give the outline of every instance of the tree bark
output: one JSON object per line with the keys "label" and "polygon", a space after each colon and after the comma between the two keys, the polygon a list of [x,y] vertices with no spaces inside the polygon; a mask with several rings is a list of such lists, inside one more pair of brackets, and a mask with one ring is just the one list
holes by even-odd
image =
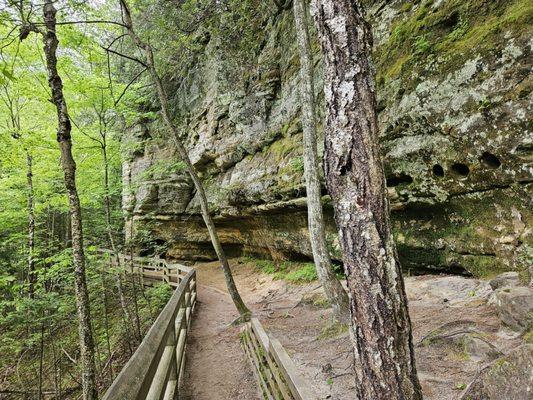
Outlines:
{"label": "tree bark", "polygon": [[325,138],[325,170],[328,189],[333,201],[349,290],[355,363],[356,388],[353,398],[360,399],[414,400],[422,399],[421,389],[416,373],[411,328],[403,279],[390,227],[385,179],[380,155],[373,70],[370,58],[372,47],[371,31],[365,20],[359,0],[314,0],[313,7],[325,64],[325,91],[327,114]]}
{"label": "tree bark", "polygon": [[330,255],[327,246],[323,213],[317,144],[316,112],[314,90],[314,69],[311,50],[306,5],[305,0],[293,0],[293,9],[300,56],[300,92],[302,113],[301,117],[303,129],[304,155],[304,171],[306,186],[308,213],[308,226],[314,261],[318,276],[338,321],[346,323],[349,321],[349,304],[347,294],[333,271]]}
{"label": "tree bark", "polygon": [[90,307],[86,279],[81,208],[76,185],[76,165],[72,153],[71,130],[71,123],[67,108],[67,104],[63,94],[63,88],[62,81],[57,69],[57,50],[59,42],[56,33],[56,10],[54,6],[54,0],[45,0],[43,9],[45,29],[43,33],[44,49],[49,85],[52,95],[52,102],[56,105],[58,122],[57,139],[60,148],[61,158],[61,164],[64,174],[65,185],[68,193],[73,259],[75,278],[75,285],[82,372],[83,399],[92,400],[97,398],[95,374],[94,344],[91,326]]}
{"label": "tree bark", "polygon": [[34,298],[35,274],[35,262],[34,258],[35,246],[35,219],[34,200],[33,177],[32,157],[29,151],[26,152],[27,166],[27,178],[28,192],[27,197],[28,219],[28,271],[29,293],[30,298]]}
{"label": "tree bark", "polygon": [[128,6],[126,0],[120,0],[124,25],[127,27],[128,34],[136,46],[144,52],[146,59],[146,66],[154,82],[160,103],[163,120],[172,137],[175,146],[181,159],[185,163],[186,168],[194,183],[200,202],[202,216],[209,233],[211,241],[222,267],[226,282],[227,288],[235,306],[243,319],[249,318],[250,312],[244,303],[235,284],[227,258],[221,244],[212,218],[209,209],[207,199],[203,185],[189,157],[187,150],[179,138],[179,133],[172,120],[170,113],[168,102],[168,97],[156,69],[155,65],[153,52],[150,45],[141,41],[140,37],[134,32],[130,11]]}

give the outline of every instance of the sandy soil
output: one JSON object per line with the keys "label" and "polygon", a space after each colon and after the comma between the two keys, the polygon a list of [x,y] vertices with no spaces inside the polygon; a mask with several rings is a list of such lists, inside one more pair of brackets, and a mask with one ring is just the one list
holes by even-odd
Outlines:
{"label": "sandy soil", "polygon": [[[493,307],[486,303],[491,291],[487,282],[455,276],[423,276],[406,278],[418,370],[426,400],[458,400],[466,385],[472,380],[479,369],[488,362],[483,348],[469,354],[448,340],[429,344],[422,340],[436,330],[445,333],[472,331],[484,338],[480,344],[489,343],[494,351],[506,353],[520,343],[520,339],[502,327]],[[331,324],[331,311],[323,306],[323,295],[319,283],[295,285],[285,283],[260,272],[249,263],[236,259],[231,262],[237,284],[245,301],[262,323],[269,334],[279,339],[321,399],[341,400],[350,398],[353,382],[351,367],[353,360],[349,335]],[[186,378],[187,384],[182,391],[185,399],[205,400],[260,399],[254,376],[239,344],[238,329],[229,325],[238,316],[226,292],[222,273],[217,263],[196,264],[199,286],[199,302],[189,344]]]}

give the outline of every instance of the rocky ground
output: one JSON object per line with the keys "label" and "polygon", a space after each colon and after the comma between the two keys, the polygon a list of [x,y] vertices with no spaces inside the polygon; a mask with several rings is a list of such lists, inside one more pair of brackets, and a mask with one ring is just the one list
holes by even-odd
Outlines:
{"label": "rocky ground", "polygon": [[[430,275],[406,278],[418,370],[425,398],[429,400],[530,399],[533,388],[533,348],[530,334],[524,332],[531,321],[533,297],[529,288],[520,285],[517,275],[511,273],[490,282],[457,276],[441,275]],[[346,399],[353,386],[351,367],[352,359],[349,335],[345,328],[331,323],[331,312],[327,307],[318,282],[300,285],[289,284],[258,271],[251,263],[236,259],[232,263],[237,283],[245,300],[260,320],[269,334],[279,339],[321,399]],[[193,334],[191,356],[188,372],[189,382],[188,393],[194,393],[194,399],[255,399],[256,394],[249,390],[254,380],[251,371],[238,345],[238,328],[229,325],[236,316],[225,290],[223,276],[216,263],[197,264],[200,286],[198,315]],[[209,372],[209,379],[195,380],[197,368]],[[218,372],[213,366],[221,363],[226,367]]]}

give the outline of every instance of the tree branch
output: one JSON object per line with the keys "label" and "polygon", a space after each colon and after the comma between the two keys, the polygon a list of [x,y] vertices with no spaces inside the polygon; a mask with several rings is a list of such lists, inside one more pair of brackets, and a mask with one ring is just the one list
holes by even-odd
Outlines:
{"label": "tree branch", "polygon": [[[79,21],[69,21],[57,22],[56,25],[62,25],[83,24],[108,24],[117,25],[125,28],[127,27],[123,24],[119,22],[106,20],[87,20],[83,21],[81,20]],[[39,22],[33,24],[37,25],[45,25],[45,23],[43,22]]]}
{"label": "tree branch", "polygon": [[146,68],[148,68],[148,66],[141,60],[137,58],[126,55],[118,52],[110,48],[108,48],[101,46],[102,48],[108,52],[119,56],[129,60],[134,61],[140,64]]}
{"label": "tree branch", "polygon": [[127,85],[122,92],[118,98],[114,103],[115,106],[117,106],[121,99],[132,84],[149,68],[146,67],[138,73]]}

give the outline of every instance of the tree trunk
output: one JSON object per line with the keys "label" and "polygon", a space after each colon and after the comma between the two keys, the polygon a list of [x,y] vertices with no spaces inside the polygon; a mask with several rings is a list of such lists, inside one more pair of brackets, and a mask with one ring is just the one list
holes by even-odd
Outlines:
{"label": "tree trunk", "polygon": [[142,340],[141,326],[140,322],[138,304],[137,285],[135,277],[134,268],[134,259],[133,236],[134,232],[133,219],[133,215],[131,215],[130,232],[129,244],[130,260],[130,281],[132,285],[132,291],[134,308],[135,330],[137,338],[140,344]]}
{"label": "tree trunk", "polygon": [[308,212],[308,225],[313,256],[318,276],[338,321],[347,323],[349,319],[349,304],[347,294],[333,271],[331,260],[326,240],[321,195],[321,190],[317,144],[317,134],[314,89],[314,70],[311,52],[306,4],[304,0],[293,0],[293,7],[300,57],[300,95],[301,99],[304,152],[304,172],[306,185]]}
{"label": "tree trunk", "polygon": [[332,197],[343,255],[344,266],[349,288],[355,363],[356,386],[354,398],[364,400],[376,399],[399,400],[423,399],[416,372],[411,330],[404,284],[390,227],[384,173],[380,157],[374,81],[370,58],[372,46],[371,33],[358,0],[314,0],[314,12],[325,62],[325,88],[327,115],[325,138],[325,170],[329,193]]}
{"label": "tree trunk", "polygon": [[170,133],[181,160],[185,163],[187,170],[193,181],[199,197],[202,216],[209,233],[211,241],[222,267],[226,282],[227,288],[235,306],[243,319],[248,319],[250,314],[249,310],[244,303],[235,284],[227,258],[221,244],[212,218],[209,210],[208,203],[203,185],[189,157],[187,150],[181,141],[177,130],[171,118],[168,102],[168,97],[155,67],[153,52],[151,46],[142,42],[133,29],[133,25],[129,9],[126,0],[121,0],[122,16],[130,37],[138,48],[144,51],[146,59],[146,66],[154,82],[160,103],[163,119],[166,126]]}
{"label": "tree trunk", "polygon": [[42,400],[43,396],[43,392],[42,388],[43,384],[43,373],[44,351],[44,331],[45,333],[44,323],[41,323],[40,345],[39,365],[38,386],[38,397],[37,395],[38,400]]}
{"label": "tree trunk", "polygon": [[106,343],[106,347],[109,359],[109,366],[111,382],[114,378],[114,372],[112,360],[112,355],[110,338],[109,325],[110,327],[109,320],[108,302],[107,287],[105,277],[104,265],[103,265],[100,273],[101,279],[103,299],[104,325]]}
{"label": "tree trunk", "polygon": [[[60,359],[57,358],[57,354],[55,341],[51,340],[52,356],[53,367],[54,379],[54,395],[57,400],[61,399],[61,395],[59,379],[60,371]],[[52,324],[49,319],[49,325],[48,330],[49,336],[52,336],[52,330],[51,328]]]}
{"label": "tree trunk", "polygon": [[[113,256],[118,256],[115,251],[114,246],[113,237],[111,229],[111,215],[109,193],[109,178],[107,154],[107,144],[104,135],[102,143],[102,154],[104,170],[104,204],[106,223],[106,230],[109,242],[112,247],[114,252]],[[105,279],[105,274],[104,267],[102,264],[101,276],[103,295],[104,321],[106,336],[106,342],[109,359],[111,382],[114,377],[114,372],[112,360],[111,344],[110,343],[108,305],[107,287]]]}
{"label": "tree trunk", "polygon": [[58,126],[57,135],[61,156],[61,164],[64,174],[64,178],[69,200],[69,211],[70,215],[76,298],[80,346],[82,373],[83,399],[90,400],[98,398],[95,379],[94,343],[92,334],[89,299],[86,281],[81,208],[76,185],[76,165],[72,155],[71,124],[67,109],[67,105],[63,94],[62,81],[57,69],[57,50],[59,42],[56,33],[56,11],[53,0],[46,0],[43,7],[44,19],[46,30],[43,35],[48,80],[52,95],[52,101],[57,109]]}
{"label": "tree trunk", "polygon": [[[111,214],[109,184],[109,165],[107,153],[107,143],[106,138],[103,134],[102,139],[102,158],[104,170],[104,207],[106,223],[106,229],[109,245],[113,253],[110,257],[114,257],[117,269],[114,274],[120,302],[126,325],[132,324],[131,318],[125,297],[121,276],[122,272],[121,262],[118,250],[115,243],[111,226]],[[130,334],[129,329],[126,329],[126,334],[129,338]],[[113,263],[111,260],[111,264],[113,267]]]}
{"label": "tree trunk", "polygon": [[32,157],[28,150],[26,153],[27,163],[27,176],[28,192],[27,197],[28,219],[28,271],[29,293],[30,298],[34,298],[35,273],[35,263],[34,259],[35,241],[35,225],[34,202],[33,177]]}

